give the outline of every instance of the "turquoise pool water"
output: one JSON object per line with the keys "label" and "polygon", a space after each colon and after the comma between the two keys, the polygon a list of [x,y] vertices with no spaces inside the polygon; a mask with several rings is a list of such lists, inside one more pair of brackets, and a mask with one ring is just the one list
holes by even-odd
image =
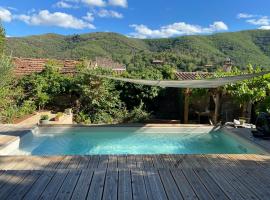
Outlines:
{"label": "turquoise pool water", "polygon": [[21,140],[20,147],[15,154],[48,155],[77,155],[110,154],[215,154],[219,153],[234,154],[261,153],[261,150],[241,139],[230,134],[221,131],[215,132],[211,132],[209,129],[175,128],[93,128],[40,128],[36,133]]}

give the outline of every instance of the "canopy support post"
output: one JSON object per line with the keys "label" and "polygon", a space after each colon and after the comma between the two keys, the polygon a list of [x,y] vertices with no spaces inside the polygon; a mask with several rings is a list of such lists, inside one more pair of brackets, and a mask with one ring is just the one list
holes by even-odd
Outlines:
{"label": "canopy support post", "polygon": [[188,88],[186,89],[185,89],[184,93],[185,97],[184,104],[184,124],[188,124],[189,116],[189,107],[190,95],[190,91],[192,91]]}
{"label": "canopy support post", "polygon": [[215,125],[218,123],[219,114],[220,102],[220,93],[217,89],[213,91],[212,90],[212,95],[215,105],[215,109],[213,119],[214,126]]}

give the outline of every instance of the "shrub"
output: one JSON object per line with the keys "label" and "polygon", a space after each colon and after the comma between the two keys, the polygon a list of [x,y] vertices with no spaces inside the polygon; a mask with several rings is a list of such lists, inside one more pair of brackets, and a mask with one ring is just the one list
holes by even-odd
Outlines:
{"label": "shrub", "polygon": [[144,105],[142,102],[138,107],[136,107],[130,112],[125,120],[125,122],[127,122],[140,123],[145,121],[149,119],[150,117],[150,113],[149,113],[143,109]]}
{"label": "shrub", "polygon": [[56,118],[59,118],[63,116],[63,113],[62,112],[59,112],[56,114]]}
{"label": "shrub", "polygon": [[18,117],[22,117],[22,116],[34,113],[36,109],[36,106],[34,102],[30,100],[25,100],[27,101],[24,101],[21,107],[19,107],[18,113]]}
{"label": "shrub", "polygon": [[43,120],[49,120],[49,116],[47,115],[42,115],[40,119]]}
{"label": "shrub", "polygon": [[90,117],[86,114],[82,112],[78,112],[80,113],[77,113],[74,117],[75,122],[83,124],[91,124],[91,122]]}
{"label": "shrub", "polygon": [[270,96],[268,96],[264,99],[266,100],[261,101],[257,106],[256,112],[258,113],[261,112],[266,112],[270,113]]}

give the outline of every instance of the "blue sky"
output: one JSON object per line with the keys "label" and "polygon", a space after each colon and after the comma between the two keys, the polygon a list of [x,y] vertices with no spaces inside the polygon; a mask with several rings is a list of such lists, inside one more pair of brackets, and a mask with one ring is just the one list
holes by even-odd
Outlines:
{"label": "blue sky", "polygon": [[0,5],[0,18],[8,36],[20,36],[42,34],[46,33],[71,34],[76,34],[94,32],[117,32],[131,37],[144,38],[159,38],[172,37],[184,35],[209,34],[220,32],[235,31],[251,29],[270,29],[270,0],[37,0],[1,0]]}

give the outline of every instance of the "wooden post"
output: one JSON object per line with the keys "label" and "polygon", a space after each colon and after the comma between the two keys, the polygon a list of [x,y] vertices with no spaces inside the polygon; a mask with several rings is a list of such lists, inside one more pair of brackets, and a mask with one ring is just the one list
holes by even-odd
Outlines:
{"label": "wooden post", "polygon": [[213,92],[212,90],[212,95],[215,105],[215,110],[213,119],[213,123],[216,125],[218,122],[219,115],[220,99],[220,94],[218,90],[214,90]]}
{"label": "wooden post", "polygon": [[184,124],[188,124],[189,109],[189,103],[190,89],[188,88],[186,89],[185,89],[184,93],[185,97],[184,104]]}

